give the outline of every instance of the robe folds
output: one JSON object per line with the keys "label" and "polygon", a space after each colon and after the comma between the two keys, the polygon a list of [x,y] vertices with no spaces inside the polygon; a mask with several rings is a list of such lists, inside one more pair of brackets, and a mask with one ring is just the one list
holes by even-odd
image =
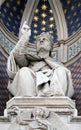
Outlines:
{"label": "robe folds", "polygon": [[27,54],[19,54],[21,55],[12,52],[11,53],[8,59],[7,66],[7,71],[10,79],[8,84],[8,88],[11,93],[15,96],[36,96],[40,95],[45,96],[62,95],[68,96],[71,97],[73,95],[74,91],[73,87],[72,82],[71,72],[65,67],[60,63],[59,62],[55,62],[51,57],[49,57],[45,59],[43,59],[36,55]]}

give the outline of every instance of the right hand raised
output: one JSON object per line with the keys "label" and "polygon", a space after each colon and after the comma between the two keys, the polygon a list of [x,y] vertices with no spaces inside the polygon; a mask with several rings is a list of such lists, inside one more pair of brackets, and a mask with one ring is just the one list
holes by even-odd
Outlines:
{"label": "right hand raised", "polygon": [[31,36],[31,30],[29,26],[27,25],[26,21],[25,21],[21,29],[21,35],[24,35],[27,41],[28,39],[29,41],[29,37]]}
{"label": "right hand raised", "polygon": [[18,42],[17,43],[15,47],[12,51],[12,53],[20,54],[25,52],[23,51],[25,51],[27,46],[26,45],[28,44],[29,38],[31,35],[31,30],[29,26],[28,27],[26,20],[22,26],[21,31],[21,37],[20,37]]}

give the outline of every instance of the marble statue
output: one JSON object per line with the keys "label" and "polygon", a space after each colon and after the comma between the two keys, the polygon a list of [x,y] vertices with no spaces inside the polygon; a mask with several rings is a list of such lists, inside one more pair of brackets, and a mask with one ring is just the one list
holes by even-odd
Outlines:
{"label": "marble statue", "polygon": [[74,92],[72,83],[71,72],[61,63],[53,61],[55,60],[51,57],[51,53],[53,46],[53,38],[48,32],[44,32],[37,36],[36,41],[36,45],[37,53],[34,55],[28,53],[27,50],[28,45],[32,46],[31,45],[29,42],[29,38],[31,35],[31,30],[29,26],[28,26],[25,21],[21,29],[21,34],[22,34],[18,42],[13,50],[12,50],[8,59],[7,70],[10,79],[9,81],[8,88],[10,92],[11,92],[13,96],[28,96],[26,97],[39,96],[49,97],[52,96],[66,96],[70,97],[72,96]]}

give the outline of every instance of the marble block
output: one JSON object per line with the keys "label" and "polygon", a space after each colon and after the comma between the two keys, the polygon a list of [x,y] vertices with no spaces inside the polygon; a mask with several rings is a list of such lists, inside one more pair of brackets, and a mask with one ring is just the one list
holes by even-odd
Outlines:
{"label": "marble block", "polygon": [[31,110],[36,107],[45,107],[52,111],[57,113],[60,114],[73,114],[75,110],[75,102],[69,98],[67,97],[60,97],[62,96],[56,97],[57,96],[53,97],[14,97],[10,100],[7,102],[7,111],[13,110],[16,106],[17,107],[21,109],[24,109]]}

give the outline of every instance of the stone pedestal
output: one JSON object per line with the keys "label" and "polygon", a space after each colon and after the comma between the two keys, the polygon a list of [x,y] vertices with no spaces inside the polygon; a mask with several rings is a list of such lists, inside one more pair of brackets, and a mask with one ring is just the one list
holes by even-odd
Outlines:
{"label": "stone pedestal", "polygon": [[[62,96],[56,97],[57,96],[53,97],[15,97],[8,101],[7,103],[5,112],[4,117],[1,117],[0,120],[0,126],[1,130],[14,130],[14,128],[17,130],[22,126],[22,129],[19,129],[21,130],[25,130],[23,129],[30,130],[29,126],[36,127],[37,123],[37,118],[33,116],[37,116],[38,112],[38,110],[44,110],[43,111],[44,116],[42,116],[42,121],[43,123],[47,123],[47,127],[48,125],[50,129],[46,128],[46,130],[79,130],[81,129],[81,117],[77,115],[77,111],[75,106],[75,102],[69,98],[67,97],[60,97]],[[44,124],[41,123],[41,128],[44,127]],[[14,127],[14,124],[18,126],[16,126]],[[35,130],[36,128],[35,129],[33,128],[32,130]],[[40,115],[41,111],[39,113]],[[36,111],[37,113],[35,113]],[[43,128],[42,130],[44,130]],[[53,129],[52,128],[53,126]]]}
{"label": "stone pedestal", "polygon": [[33,108],[38,107],[45,107],[49,109],[49,110],[62,115],[63,114],[67,114],[65,115],[70,114],[74,114],[75,112],[75,102],[70,99],[71,98],[65,97],[58,97],[54,96],[56,97],[15,97],[11,99],[11,100],[7,102],[7,111],[13,110],[15,107],[19,107],[21,109],[31,110],[31,112]]}

